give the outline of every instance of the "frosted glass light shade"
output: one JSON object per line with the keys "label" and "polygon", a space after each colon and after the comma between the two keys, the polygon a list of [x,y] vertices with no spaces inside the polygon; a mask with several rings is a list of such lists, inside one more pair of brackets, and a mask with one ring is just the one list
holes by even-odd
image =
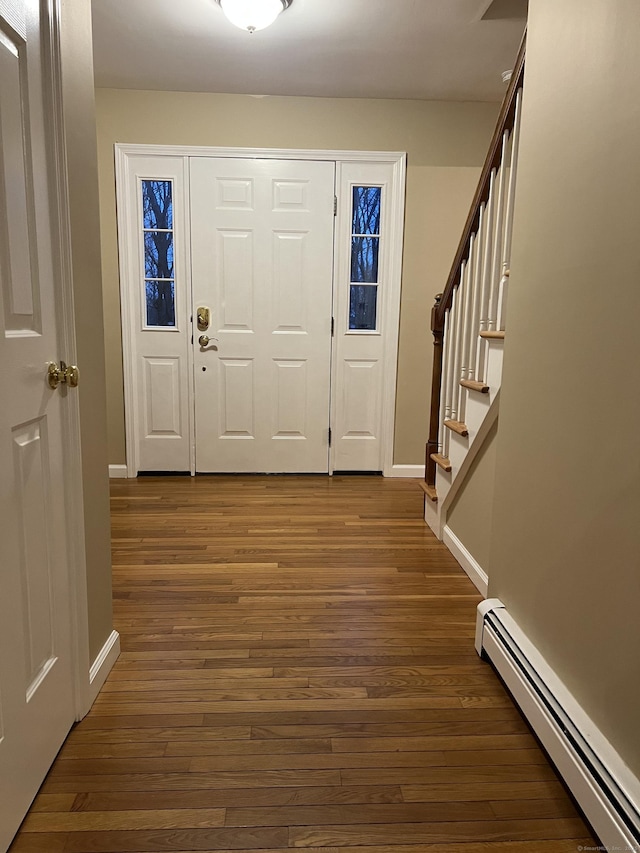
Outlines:
{"label": "frosted glass light shade", "polygon": [[235,25],[250,32],[263,29],[272,24],[287,5],[281,0],[218,0],[227,18]]}

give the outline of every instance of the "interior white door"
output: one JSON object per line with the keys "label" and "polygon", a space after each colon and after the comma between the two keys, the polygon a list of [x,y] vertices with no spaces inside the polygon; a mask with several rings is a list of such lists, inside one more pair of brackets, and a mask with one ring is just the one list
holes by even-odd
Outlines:
{"label": "interior white door", "polygon": [[[199,158],[191,158],[191,214],[195,392],[196,468],[198,472],[324,473],[328,472],[335,166],[333,162]],[[198,310],[209,309],[208,323],[197,323]]]}
{"label": "interior white door", "polygon": [[38,18],[48,6],[27,0],[0,0],[0,277],[3,295],[0,304],[0,498],[1,586],[0,597],[0,849],[6,849],[74,720],[74,708],[65,531],[61,415],[65,400],[62,390],[51,390],[46,379],[48,363],[59,358],[56,311],[52,230],[49,215],[49,188],[42,84],[51,72],[45,64],[42,40],[47,21]]}

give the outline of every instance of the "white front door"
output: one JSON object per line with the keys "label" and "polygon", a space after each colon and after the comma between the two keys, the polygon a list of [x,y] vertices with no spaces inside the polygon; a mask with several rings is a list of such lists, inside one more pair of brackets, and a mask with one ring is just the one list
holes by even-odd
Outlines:
{"label": "white front door", "polygon": [[388,471],[392,470],[404,203],[404,156],[380,153],[283,151],[116,145],[116,162],[128,475],[142,471],[265,472]]}
{"label": "white front door", "polygon": [[334,162],[200,158],[191,158],[191,251],[193,299],[196,471],[201,472],[290,472],[328,473],[335,170]]}
{"label": "white front door", "polygon": [[75,717],[71,656],[69,588],[65,532],[62,415],[66,394],[78,393],[64,386],[52,391],[46,379],[48,363],[61,357],[55,319],[59,315],[55,289],[53,236],[49,213],[50,188],[42,84],[50,76],[44,45],[47,21],[38,18],[47,5],[21,0],[0,0],[0,280],[2,292],[0,307],[0,543],[0,849],[6,850]]}

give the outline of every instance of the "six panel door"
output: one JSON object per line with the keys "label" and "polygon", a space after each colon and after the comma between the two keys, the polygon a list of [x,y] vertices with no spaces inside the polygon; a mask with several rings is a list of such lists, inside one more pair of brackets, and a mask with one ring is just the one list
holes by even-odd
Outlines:
{"label": "six panel door", "polygon": [[7,848],[73,722],[75,714],[71,658],[69,587],[66,554],[62,421],[65,395],[79,392],[49,388],[46,378],[48,363],[59,358],[56,318],[53,236],[49,214],[49,187],[42,83],[51,75],[45,64],[46,19],[38,20],[47,4],[28,3],[23,0],[0,0],[0,279],[2,294],[0,301],[0,472],[0,529],[2,580],[0,595],[0,841],[0,850]]}
{"label": "six panel door", "polygon": [[[326,473],[328,469],[333,251],[334,162],[325,162],[200,158],[191,158],[191,211],[195,392],[196,464],[197,472],[231,472]],[[196,324],[198,309],[209,309],[209,325]]]}

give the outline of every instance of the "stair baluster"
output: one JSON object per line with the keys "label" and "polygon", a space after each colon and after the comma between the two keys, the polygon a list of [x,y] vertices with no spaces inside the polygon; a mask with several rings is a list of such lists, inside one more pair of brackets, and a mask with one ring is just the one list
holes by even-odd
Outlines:
{"label": "stair baluster", "polygon": [[466,393],[461,385],[460,381],[468,378],[471,343],[472,337],[475,341],[476,334],[472,328],[472,310],[474,283],[474,271],[476,267],[477,244],[476,235],[472,235],[470,242],[469,260],[467,264],[466,273],[463,283],[463,292],[462,297],[463,307],[461,354],[460,370],[456,378],[456,389],[458,396],[458,419],[464,423],[466,407]]}
{"label": "stair baluster", "polygon": [[488,229],[486,219],[486,204],[484,203],[480,206],[478,233],[476,243],[477,249],[474,270],[473,302],[471,326],[469,363],[468,380],[478,380],[477,365],[478,361],[477,340],[477,330],[479,330],[480,316],[480,306],[481,288],[480,284],[486,252],[485,242]]}
{"label": "stair baluster", "polygon": [[506,308],[508,293],[509,274],[513,228],[513,223],[519,147],[522,98],[522,87],[517,91],[514,124],[511,143],[511,159],[509,171],[509,182],[507,196],[507,205],[505,217],[505,231],[503,244],[502,267],[502,272],[498,305],[497,324],[496,329],[505,330]]}
{"label": "stair baluster", "polygon": [[462,300],[463,290],[467,267],[467,261],[462,264],[459,284],[454,296],[452,307],[452,328],[453,332],[452,349],[451,396],[451,420],[455,421],[458,420],[458,406],[459,402],[458,387],[459,376],[461,357],[462,337],[461,332],[463,308]]}
{"label": "stair baluster", "polygon": [[499,285],[501,275],[502,250],[504,239],[505,208],[507,193],[507,162],[510,145],[510,130],[505,130],[502,141],[502,150],[500,164],[497,175],[498,189],[495,224],[493,238],[492,263],[489,284],[487,311],[487,331],[496,331],[497,306]]}
{"label": "stair baluster", "polygon": [[[450,311],[447,311],[444,320],[444,350],[443,354],[444,366],[443,387],[445,392],[441,396],[441,405],[439,423],[441,426],[446,419],[450,418],[451,412],[451,405],[450,396],[448,399],[449,377],[449,373],[451,366],[451,344],[452,336],[450,333]],[[440,453],[443,457],[447,457],[449,436],[446,430],[442,426],[439,430],[439,439],[437,452]]]}
{"label": "stair baluster", "polygon": [[[491,274],[493,258],[493,236],[495,229],[496,196],[497,192],[496,187],[497,170],[493,169],[490,174],[487,207],[487,230],[485,236],[482,273],[479,298],[480,308],[478,331],[488,331],[488,308]],[[484,342],[479,336],[476,342],[477,356],[476,360],[478,378],[484,378],[486,355]]]}

